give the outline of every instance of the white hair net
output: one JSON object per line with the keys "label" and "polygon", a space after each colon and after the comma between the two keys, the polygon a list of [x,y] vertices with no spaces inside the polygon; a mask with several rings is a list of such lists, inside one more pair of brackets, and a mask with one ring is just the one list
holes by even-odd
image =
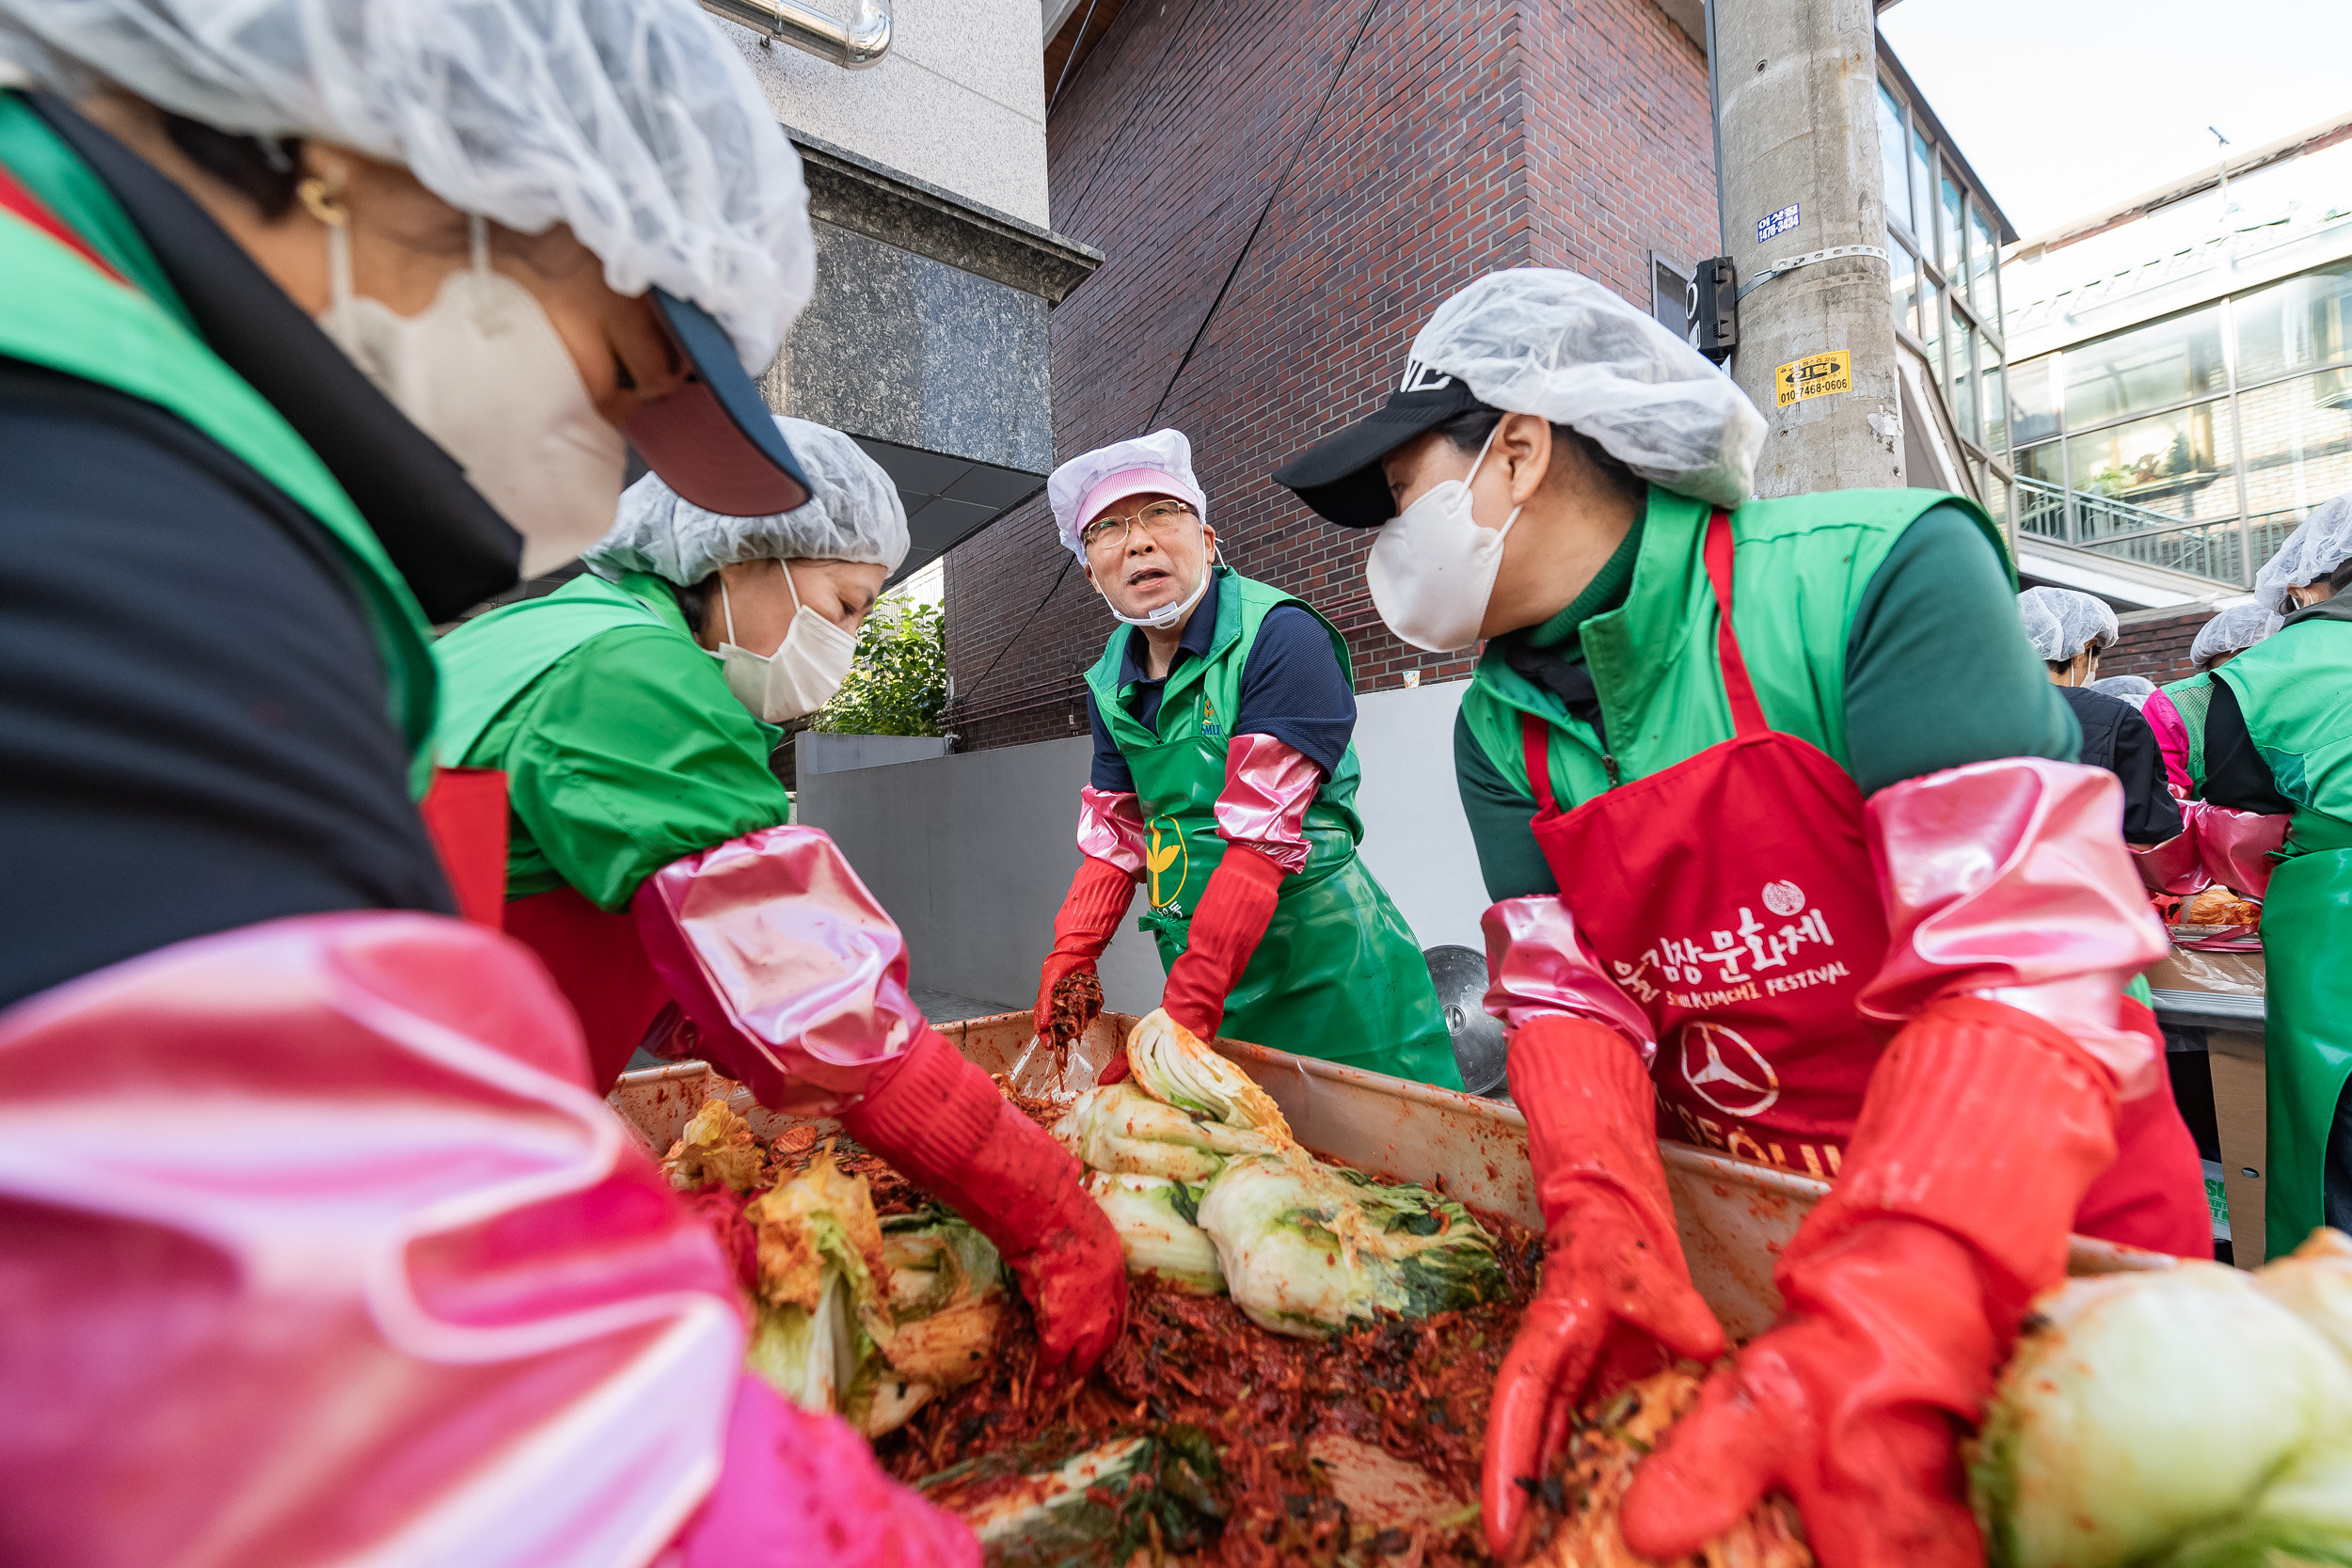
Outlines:
{"label": "white hair net", "polygon": [[1208,521],[1205,495],[1195,474],[1188,436],[1174,428],[1166,428],[1096,449],[1059,465],[1050,475],[1046,493],[1061,543],[1074,554],[1084,556],[1078,534],[1087,520],[1080,515],[1080,506],[1104,481],[1133,470],[1154,471],[1177,483],[1175,493],[1192,503],[1204,524]]}
{"label": "white hair net", "polygon": [[314,136],[405,167],[450,205],[531,235],[563,222],[603,263],[607,283],[632,298],[655,284],[707,309],[727,331],[747,371],[764,370],[811,292],[815,257],[799,160],[738,50],[691,0],[0,0],[0,54],[72,97],[106,79],[163,108],[235,134]]}
{"label": "white hair net", "polygon": [[2191,663],[2201,666],[2209,659],[2243,651],[2266,639],[2280,626],[2281,617],[2256,601],[2226,607],[2201,626],[2191,647]]}
{"label": "white hair net", "polygon": [[1767,430],[1764,418],[1735,384],[1668,329],[1603,286],[1574,272],[1519,267],[1486,276],[1443,302],[1412,342],[1410,361],[1461,379],[1481,402],[1506,411],[1532,414],[1592,438],[1635,473],[1668,489],[1731,509],[1752,499],[1754,471]]}
{"label": "white hair net", "polygon": [[740,517],[708,512],[683,499],[657,476],[649,473],[623,492],[612,529],[581,558],[596,573],[611,579],[631,570],[650,573],[676,585],[691,586],[723,564],[757,560],[825,559],[874,563],[894,571],[910,550],[909,529],[903,505],[891,477],[846,434],[809,421],[777,415],[776,420],[810,482],[811,500],[781,515]]}
{"label": "white hair net", "polygon": [[2040,657],[2053,663],[2070,661],[2089,647],[2105,648],[2120,638],[2120,626],[2112,609],[2104,601],[2089,594],[2058,588],[2036,587],[2018,594],[2018,609],[2026,633]]}
{"label": "white hair net", "polygon": [[2293,609],[2286,590],[2325,579],[2352,557],[2352,494],[2337,496],[2314,508],[2257,574],[2254,594],[2260,604],[2281,617]]}
{"label": "white hair net", "polygon": [[2090,683],[2088,689],[2119,698],[2137,710],[2156,689],[2153,682],[2143,676],[2127,674],[2103,678]]}

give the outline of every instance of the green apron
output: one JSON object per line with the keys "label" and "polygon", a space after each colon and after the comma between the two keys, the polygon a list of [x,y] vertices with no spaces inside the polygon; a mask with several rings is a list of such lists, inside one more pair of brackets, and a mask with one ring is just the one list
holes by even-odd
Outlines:
{"label": "green apron", "polygon": [[[1304,869],[1283,879],[1275,915],[1228,1000],[1221,1033],[1234,1038],[1454,1089],[1462,1087],[1452,1044],[1426,965],[1408,927],[1356,853],[1363,825],[1351,806],[1360,773],[1353,744],[1305,815],[1309,854]],[[1210,654],[1171,673],[1164,690],[1156,736],[1124,704],[1134,688],[1118,682],[1129,631],[1120,627],[1087,678],[1100,712],[1131,771],[1150,832],[1146,887],[1151,908],[1137,925],[1155,935],[1165,968],[1185,951],[1190,917],[1226,847],[1214,816],[1224,783],[1229,739],[1223,721],[1237,711],[1243,668],[1267,611],[1303,602],[1219,566],[1216,629]],[[1351,668],[1345,641],[1325,621],[1343,671]]]}
{"label": "green apron", "polygon": [[2352,1069],[2352,848],[2296,855],[2275,869],[2264,903],[2261,931],[2265,962],[2265,1049],[2267,1120],[2266,1244],[2272,1256],[2282,1256],[2324,1221],[2324,1164],[2336,1105]]}
{"label": "green apron", "polygon": [[2282,1255],[2325,1220],[2325,1157],[2338,1101],[2352,1066],[2352,607],[2307,610],[2212,673],[2235,693],[2249,737],[2293,810],[2281,859],[2265,892],[2261,929],[2265,958],[2267,1149],[2265,1231],[2272,1255]]}

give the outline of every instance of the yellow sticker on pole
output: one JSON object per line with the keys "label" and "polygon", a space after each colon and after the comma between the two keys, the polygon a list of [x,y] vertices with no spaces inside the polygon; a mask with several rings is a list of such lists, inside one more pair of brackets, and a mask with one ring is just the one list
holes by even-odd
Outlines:
{"label": "yellow sticker on pole", "polygon": [[1848,351],[1836,351],[1808,356],[1778,366],[1775,376],[1777,406],[1787,407],[1802,400],[1851,391],[1851,356]]}

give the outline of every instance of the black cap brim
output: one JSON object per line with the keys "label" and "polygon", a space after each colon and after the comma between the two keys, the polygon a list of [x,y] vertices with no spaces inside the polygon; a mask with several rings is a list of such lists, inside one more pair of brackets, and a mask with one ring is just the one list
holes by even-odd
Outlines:
{"label": "black cap brim", "polygon": [[1346,527],[1375,528],[1393,518],[1395,510],[1380,462],[1391,451],[1454,417],[1483,406],[1461,381],[1449,377],[1440,388],[1392,393],[1381,408],[1345,427],[1286,462],[1272,476],[1324,518]]}
{"label": "black cap brim", "polygon": [[650,292],[659,314],[691,366],[689,378],[667,395],[644,404],[625,427],[625,435],[656,474],[684,499],[709,512],[739,516],[772,515],[794,510],[810,499],[807,478],[723,328],[703,309],[657,288]]}

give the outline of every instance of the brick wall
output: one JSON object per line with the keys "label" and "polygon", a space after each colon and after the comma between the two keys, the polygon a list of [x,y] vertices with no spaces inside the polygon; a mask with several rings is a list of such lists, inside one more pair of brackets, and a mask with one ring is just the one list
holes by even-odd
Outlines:
{"label": "brick wall", "polygon": [[2139,674],[2160,686],[2196,673],[2189,657],[2196,634],[2216,611],[2207,607],[2185,612],[2169,612],[2122,619],[2119,642],[2102,654],[2099,664],[2099,676]]}
{"label": "brick wall", "polygon": [[[1311,599],[1349,637],[1361,689],[1467,676],[1471,661],[1430,657],[1394,640],[1378,622],[1361,579],[1371,534],[1325,525],[1266,477],[1286,456],[1383,400],[1415,330],[1441,299],[1486,271],[1525,263],[1584,270],[1647,309],[1651,248],[1685,260],[1712,253],[1715,212],[1704,57],[1650,0],[1381,0],[1368,14],[1365,0],[1174,0],[1127,7],[1066,85],[1048,127],[1054,227],[1103,248],[1109,261],[1053,314],[1057,459],[1166,424],[1187,431],[1225,554],[1238,569]],[[946,564],[948,653],[959,696],[948,721],[966,750],[1062,736],[1085,728],[1081,677],[1115,625],[1079,569],[1066,564],[1041,495],[949,554]]]}

